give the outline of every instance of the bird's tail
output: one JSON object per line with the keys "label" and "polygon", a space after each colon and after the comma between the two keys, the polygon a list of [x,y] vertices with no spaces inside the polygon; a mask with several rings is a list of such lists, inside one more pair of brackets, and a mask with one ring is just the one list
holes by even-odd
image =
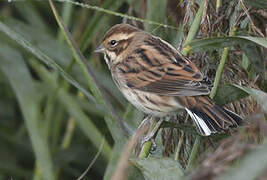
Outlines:
{"label": "bird's tail", "polygon": [[[185,108],[188,113],[194,122],[196,126],[199,133],[204,136],[208,136],[212,133],[221,132],[230,128],[235,127],[236,127],[242,123],[242,118],[238,115],[235,113],[231,111],[221,107],[211,102],[211,100],[206,96],[202,96],[198,97],[188,97],[188,98],[194,98],[195,99],[191,100],[192,103],[193,100],[194,104],[189,105]],[[187,102],[190,103],[190,100],[191,99],[188,99]]]}

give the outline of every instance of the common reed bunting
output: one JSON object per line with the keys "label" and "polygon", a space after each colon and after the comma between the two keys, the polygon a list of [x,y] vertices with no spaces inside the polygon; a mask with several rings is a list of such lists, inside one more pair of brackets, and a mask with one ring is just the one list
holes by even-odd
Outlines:
{"label": "common reed bunting", "polygon": [[185,110],[189,114],[195,125],[200,135],[209,136],[210,134],[223,131],[241,124],[242,118],[233,112],[219,106],[212,102],[208,95],[210,92],[210,86],[194,63],[193,63],[167,42],[146,32],[127,24],[119,24],[112,27],[105,35],[102,44],[94,51],[104,53],[104,58],[111,72],[113,78],[116,84],[125,97],[137,108],[147,114],[153,117],[162,117],[176,113],[180,110]]}

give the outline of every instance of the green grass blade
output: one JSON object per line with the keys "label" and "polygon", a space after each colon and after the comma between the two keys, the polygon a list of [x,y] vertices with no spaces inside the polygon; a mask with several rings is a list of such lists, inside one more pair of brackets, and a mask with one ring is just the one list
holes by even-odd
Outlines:
{"label": "green grass blade", "polygon": [[[101,140],[102,142],[103,136],[101,133],[92,121],[81,109],[82,109],[73,98],[73,97],[68,94],[65,89],[61,88],[60,87],[57,94],[57,98],[62,105],[71,116],[76,120],[79,127],[87,137],[94,145],[97,149],[100,145]],[[38,73],[42,79],[46,82],[46,86],[48,89],[51,88],[50,91],[53,92],[57,89],[57,83],[55,77],[56,76],[49,75],[48,71],[41,67],[36,67],[38,66],[34,63],[31,64],[36,68],[36,73]],[[110,155],[111,151],[111,148],[106,140],[104,140],[104,144],[103,147],[102,152],[105,158],[108,159]]]}
{"label": "green grass blade", "polygon": [[119,157],[120,159],[121,152],[123,148],[126,141],[125,138],[124,139],[120,141],[116,141],[116,143],[113,147],[110,160],[109,161],[107,168],[105,172],[104,177],[103,179],[106,180],[110,180],[112,175],[116,168]]}
{"label": "green grass blade", "polygon": [[244,91],[250,95],[261,105],[263,110],[267,113],[267,93],[264,92],[253,88],[249,88],[236,85],[234,86]]}
{"label": "green grass blade", "polygon": [[256,37],[248,36],[236,36],[237,38],[246,39],[253,42],[266,48],[267,48],[267,38]]}
{"label": "green grass blade", "polygon": [[[102,25],[107,23],[108,17],[104,16],[104,12],[103,14],[102,11],[97,11],[99,12],[96,12],[90,21],[90,23],[85,30],[85,31],[81,39],[80,45],[82,52],[87,48],[92,41],[95,36],[97,36],[97,34],[103,27]],[[118,1],[111,0],[107,0],[103,2],[102,6],[104,10],[104,8],[108,8],[111,10],[116,10],[123,4],[124,0],[116,0]],[[83,7],[92,7],[90,6],[84,6],[83,4]],[[98,9],[102,9],[102,8],[100,8]]]}
{"label": "green grass blade", "polygon": [[233,85],[229,84],[226,84],[217,89],[217,91],[215,97],[212,99],[219,105],[225,105],[225,104],[239,100],[248,96],[249,94],[238,88]]}
{"label": "green grass blade", "polygon": [[9,28],[9,27],[0,21],[0,31],[4,32],[5,34],[22,46],[27,50],[37,57],[40,60],[50,67],[57,71],[70,83],[85,94],[87,98],[94,102],[96,102],[93,96],[85,89],[75,80],[68,74],[53,60],[48,56],[35,47],[28,41],[22,36],[18,33]]}
{"label": "green grass blade", "polygon": [[195,40],[190,43],[189,43],[188,47],[191,47],[188,49],[192,49],[196,52],[203,51],[211,51],[217,49],[225,48],[224,51],[222,60],[226,60],[227,55],[231,46],[239,45],[254,66],[256,72],[258,72],[263,78],[264,70],[264,61],[259,50],[259,47],[267,47],[267,39],[265,38],[254,37],[246,36],[236,36],[230,37],[229,35],[229,37],[207,38],[206,38],[199,40]]}
{"label": "green grass blade", "polygon": [[182,178],[183,174],[182,170],[180,168],[180,164],[176,161],[172,159],[166,158],[149,158],[145,159],[133,159],[131,160],[134,164],[137,167],[141,170],[146,180],[165,179],[174,180],[174,179],[178,180]]}
{"label": "green grass blade", "polygon": [[229,47],[225,47],[223,51],[219,65],[217,69],[216,74],[214,81],[213,86],[210,93],[209,97],[212,99],[214,98],[217,92],[217,91],[220,81],[224,68],[225,65],[228,58],[229,53],[230,49]]}
{"label": "green grass blade", "polygon": [[244,0],[245,4],[249,5],[250,6],[258,8],[267,9],[267,1],[265,0]]}
{"label": "green grass blade", "polygon": [[233,46],[239,44],[241,45],[250,42],[256,43],[256,44],[264,47],[267,48],[267,38],[254,37],[248,36],[236,36],[232,37],[225,37],[207,38],[194,40],[190,43],[188,44],[195,52],[202,51],[212,50],[229,46]]}
{"label": "green grass blade", "polygon": [[[167,4],[167,0],[164,0],[158,1],[156,4],[154,0],[148,0],[147,3],[147,10],[146,19],[153,21],[160,22],[164,22],[164,21],[166,18],[166,12]],[[154,26],[150,24],[146,24],[146,29],[148,32],[152,32],[154,30],[156,26]]]}
{"label": "green grass blade", "polygon": [[[177,30],[179,28],[172,26],[161,23],[153,21],[140,18],[128,15],[103,8],[96,6],[92,6],[88,4],[80,3],[75,1],[69,0],[56,0],[62,2],[67,2],[73,4],[77,6],[81,6],[81,7],[90,9],[95,10],[99,12],[104,12],[104,13],[116,16],[123,18],[125,18],[131,20],[145,23],[158,26],[161,27],[173,29]],[[82,50],[84,50],[85,46],[86,48],[87,46],[83,44],[82,46]],[[119,0],[115,2],[117,3],[120,2],[124,2]],[[96,21],[99,21],[99,18],[97,18]],[[87,41],[91,41],[90,38],[89,40],[85,40]],[[88,35],[89,37],[89,33],[85,33]],[[86,36],[82,37],[84,38],[88,37]],[[117,8],[119,7],[117,6],[116,6]],[[105,3],[106,5],[106,0]],[[99,17],[101,17],[100,15]],[[87,42],[86,44],[88,44]]]}
{"label": "green grass blade", "polygon": [[112,118],[115,119],[118,124],[122,130],[125,136],[129,136],[130,133],[128,129],[125,125],[123,121],[120,119],[112,106],[109,101],[102,92],[104,92],[103,91],[96,78],[93,72],[87,63],[85,58],[80,51],[77,45],[72,38],[70,33],[64,25],[57,12],[51,0],[49,0],[52,9],[55,17],[57,21],[59,26],[64,34],[65,38],[69,45],[71,49],[77,63],[80,67],[82,71],[82,72],[86,79],[89,87],[99,103],[104,105],[109,111]]}
{"label": "green grass blade", "polygon": [[201,143],[201,136],[197,135],[192,149],[189,159],[187,164],[186,169],[187,172],[191,170],[192,170],[193,165],[194,166],[197,155],[198,150]]}
{"label": "green grass blade", "polygon": [[19,3],[14,3],[15,7],[23,18],[32,26],[37,28],[40,29],[47,31],[48,30],[48,26],[47,25],[40,15],[40,11],[39,13],[35,6],[33,6],[31,2],[27,1],[29,2]]}
{"label": "green grass blade", "polygon": [[[72,11],[73,9],[71,4],[66,3],[65,5],[64,3],[62,17],[64,23],[68,28],[71,20]],[[58,33],[58,37],[57,37],[60,42],[63,42],[64,38],[64,36],[61,30],[59,30]]]}
{"label": "green grass blade", "polygon": [[[0,167],[1,173],[5,173],[11,175],[15,180],[14,176],[15,177],[23,179],[30,179],[31,177],[31,172],[21,168],[22,167],[18,167],[15,163],[6,162],[2,161],[0,163]],[[2,158],[1,160],[3,160]],[[1,180],[1,176],[0,178]],[[2,179],[4,180],[4,178]]]}
{"label": "green grass blade", "polygon": [[21,55],[17,52],[5,46],[1,46],[0,52],[1,69],[8,79],[18,100],[25,122],[32,144],[37,161],[41,170],[43,174],[44,179],[50,180],[54,179],[53,165],[48,146],[46,139],[41,132],[38,122],[40,119],[40,111],[38,101],[38,95],[32,79],[28,70],[25,64]]}

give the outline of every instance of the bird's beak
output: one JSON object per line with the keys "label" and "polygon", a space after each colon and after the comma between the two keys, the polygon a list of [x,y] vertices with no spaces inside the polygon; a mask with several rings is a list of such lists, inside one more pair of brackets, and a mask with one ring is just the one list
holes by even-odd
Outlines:
{"label": "bird's beak", "polygon": [[103,53],[105,50],[105,48],[101,45],[100,45],[93,51],[96,53]]}

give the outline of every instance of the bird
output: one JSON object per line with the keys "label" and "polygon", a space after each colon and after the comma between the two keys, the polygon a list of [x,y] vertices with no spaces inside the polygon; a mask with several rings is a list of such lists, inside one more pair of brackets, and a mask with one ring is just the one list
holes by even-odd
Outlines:
{"label": "bird", "polygon": [[186,111],[192,119],[199,134],[203,136],[208,136],[214,133],[224,132],[232,128],[237,127],[242,123],[242,117],[235,113],[214,103],[209,97],[211,86],[195,64],[170,44],[162,39],[149,33],[128,24],[117,24],[112,27],[106,32],[100,45],[96,48],[95,52],[104,54],[105,61],[111,73],[113,79],[118,88],[129,102],[144,113],[152,117],[159,118],[172,115],[182,111]]}

